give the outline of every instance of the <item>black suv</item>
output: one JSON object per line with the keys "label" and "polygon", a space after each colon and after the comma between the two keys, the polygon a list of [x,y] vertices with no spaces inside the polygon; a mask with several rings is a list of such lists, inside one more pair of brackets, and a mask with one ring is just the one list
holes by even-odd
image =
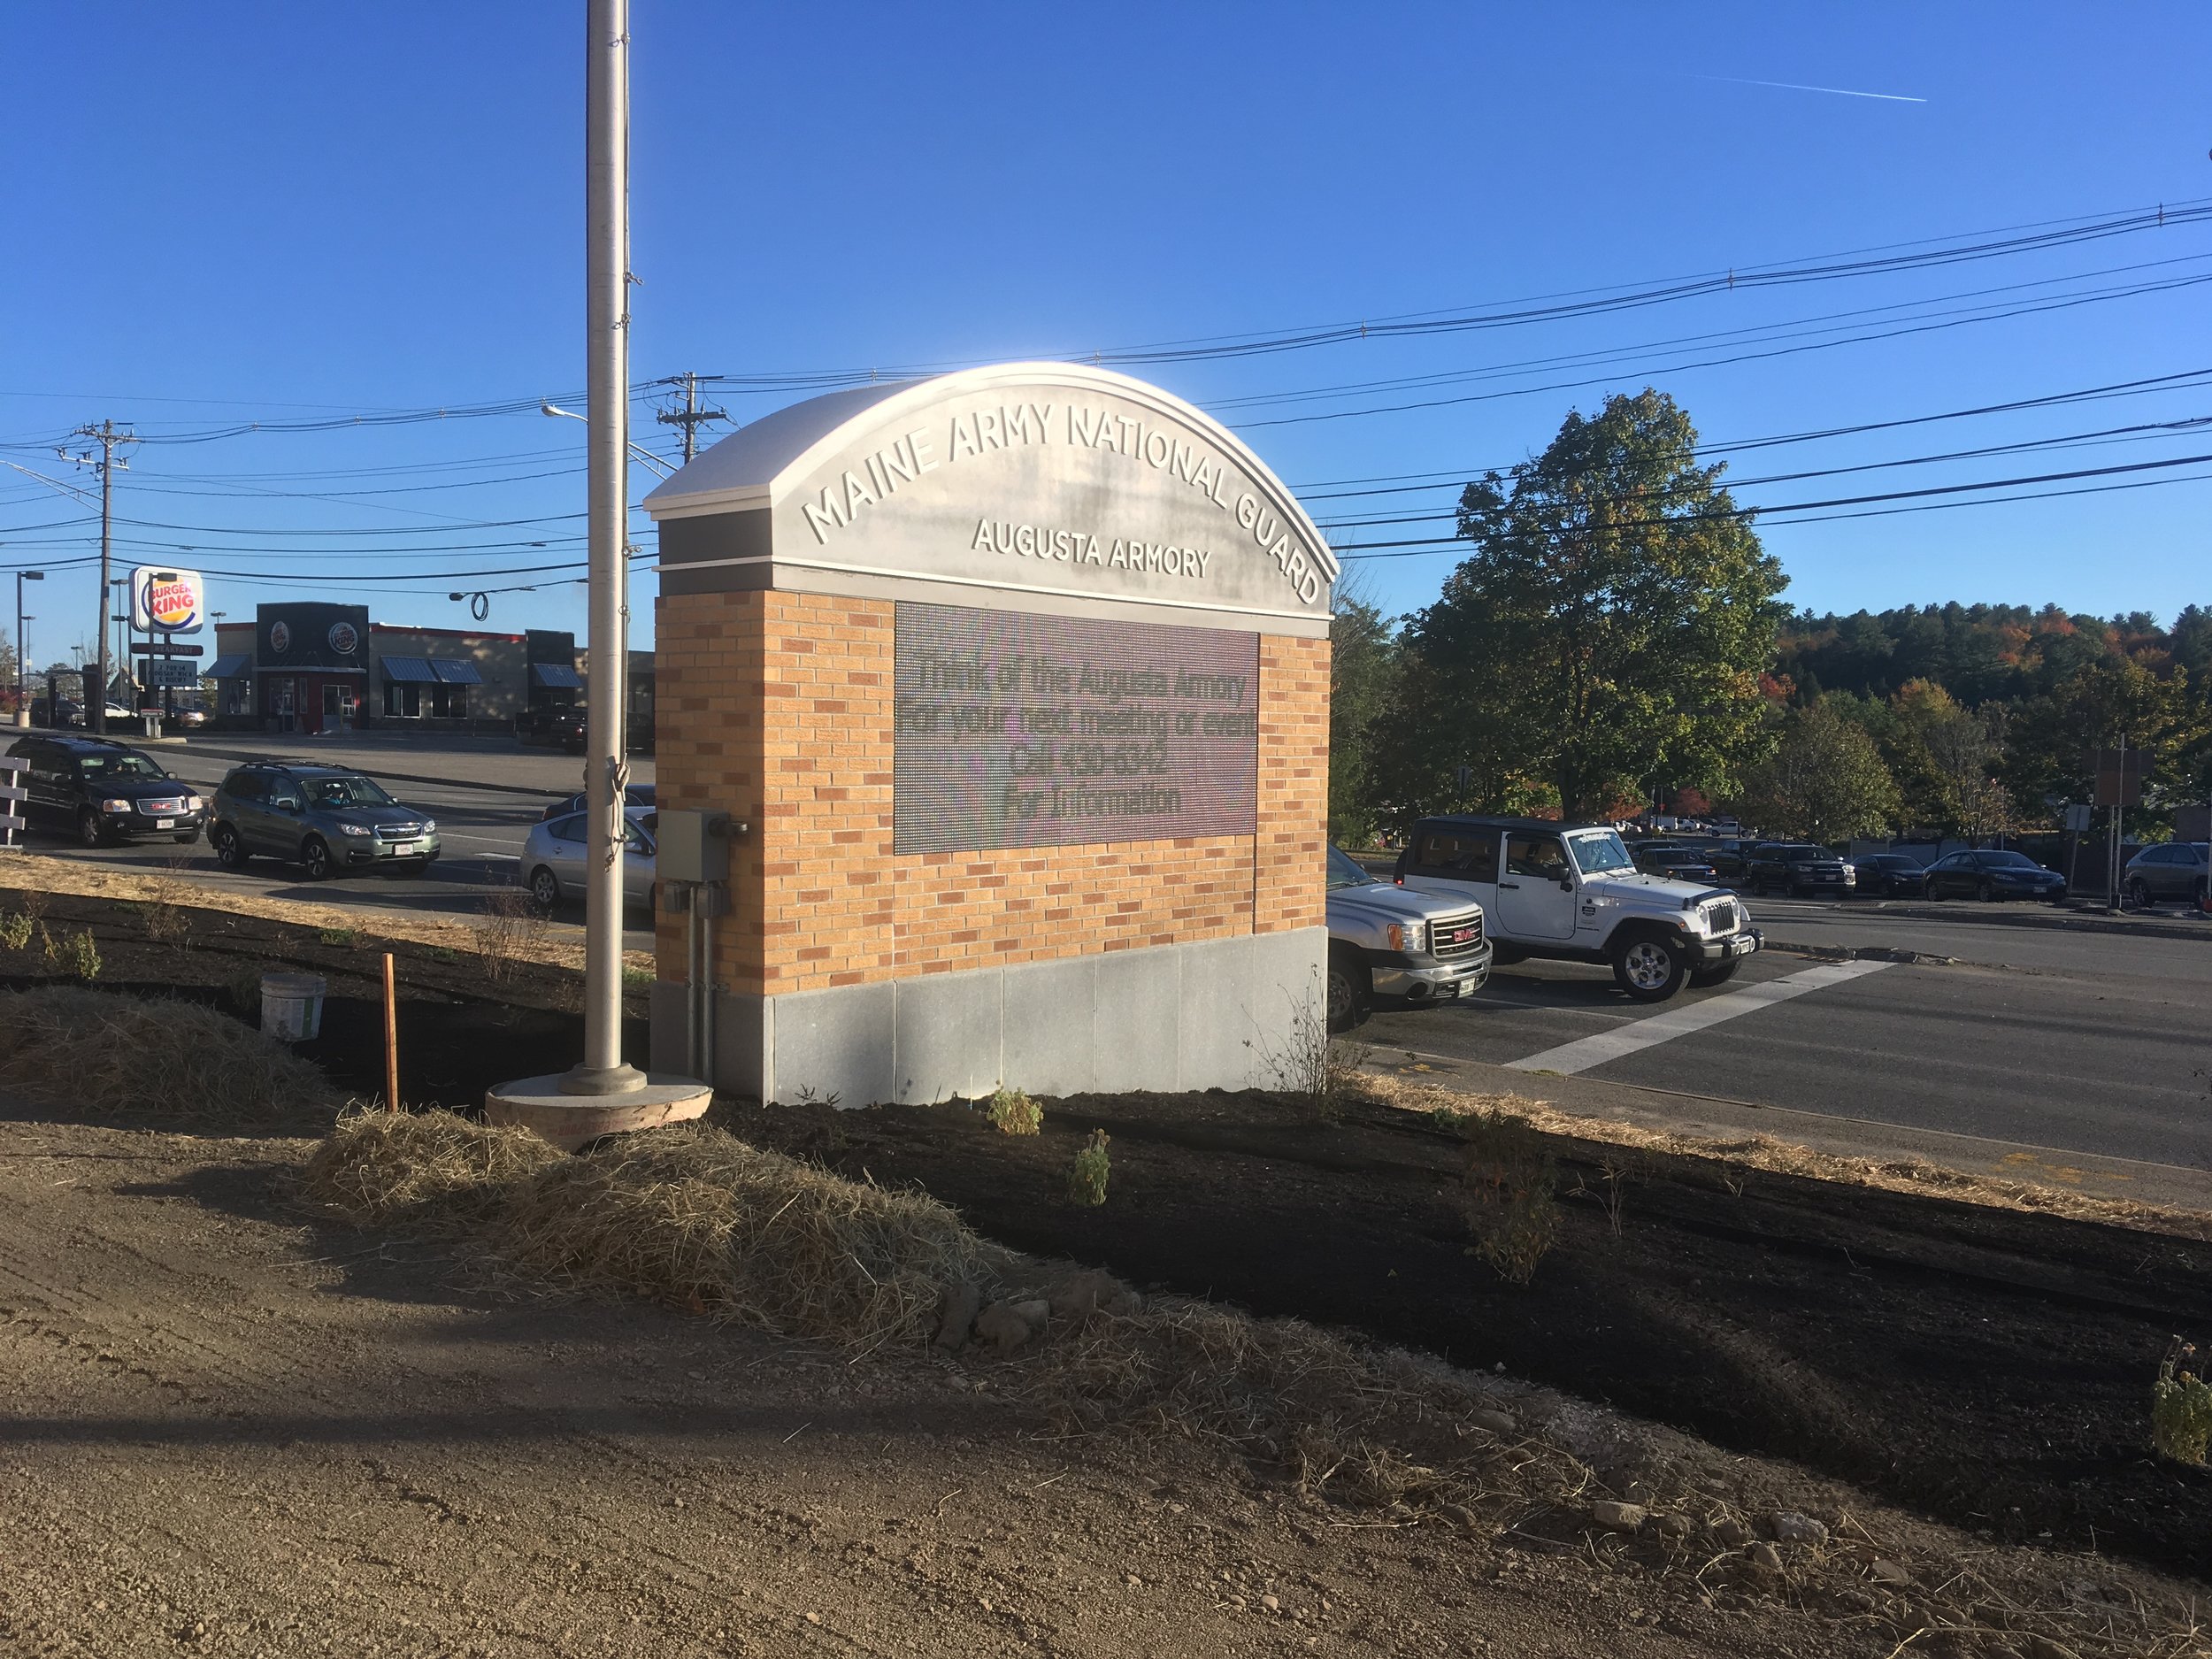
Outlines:
{"label": "black suv", "polygon": [[1753,849],[1747,860],[1745,885],[1755,897],[1777,888],[1792,896],[1809,896],[1819,893],[1844,896],[1855,888],[1855,875],[1851,866],[1827,848],[1804,843],[1765,843]]}
{"label": "black suv", "polygon": [[27,814],[68,823],[85,845],[148,837],[169,837],[184,843],[197,840],[208,804],[196,787],[173,777],[150,757],[119,742],[96,737],[41,736],[19,739],[7,752],[29,764],[22,780]]}
{"label": "black suv", "polygon": [[211,812],[210,836],[220,864],[235,870],[257,855],[301,864],[313,880],[355,869],[395,873],[426,871],[441,853],[434,820],[397,802],[372,779],[349,769],[306,762],[257,762],[233,770],[217,792]]}

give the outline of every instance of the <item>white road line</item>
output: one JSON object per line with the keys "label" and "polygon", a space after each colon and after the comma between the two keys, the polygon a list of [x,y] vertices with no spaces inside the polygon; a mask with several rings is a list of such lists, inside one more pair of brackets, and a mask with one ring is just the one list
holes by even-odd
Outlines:
{"label": "white road line", "polygon": [[1509,1069],[1571,1075],[1674,1039],[1694,1033],[1763,1008],[1895,965],[1891,962],[1859,960],[1826,965],[1752,985],[1635,1022],[1625,1028],[1577,1040],[1509,1064]]}

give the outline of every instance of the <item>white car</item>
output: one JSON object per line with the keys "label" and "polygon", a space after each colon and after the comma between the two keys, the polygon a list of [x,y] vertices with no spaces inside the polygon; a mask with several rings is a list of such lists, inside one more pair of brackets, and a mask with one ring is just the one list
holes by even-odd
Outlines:
{"label": "white car", "polygon": [[[520,860],[520,872],[536,904],[549,911],[569,898],[581,898],[586,883],[588,817],[581,811],[539,821],[530,828]],[[654,833],[657,814],[643,813],[628,817],[623,857],[623,890],[628,903],[650,906],[654,894],[657,848]]]}
{"label": "white car", "polygon": [[1610,964],[1621,990],[1638,1002],[1664,1001],[1686,985],[1704,989],[1724,982],[1763,942],[1740,898],[1726,890],[1638,872],[1618,833],[1609,826],[1526,818],[1468,815],[1422,819],[1396,865],[1397,881],[1408,888],[1479,902],[1498,963],[1536,957]]}

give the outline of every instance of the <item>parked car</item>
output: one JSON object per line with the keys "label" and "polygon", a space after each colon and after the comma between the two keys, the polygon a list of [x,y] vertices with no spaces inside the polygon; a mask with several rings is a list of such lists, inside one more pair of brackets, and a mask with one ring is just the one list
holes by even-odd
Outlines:
{"label": "parked car", "polygon": [[1940,858],[1928,868],[1927,895],[1935,900],[1970,895],[1985,902],[2001,898],[2060,899],[2067,889],[2063,877],[2039,865],[2022,853],[2007,850],[1962,850]]}
{"label": "parked car", "polygon": [[2158,902],[2185,902],[2202,905],[2207,899],[2208,864],[2212,864],[2212,844],[2202,842],[2173,842],[2146,847],[2126,864],[2124,878],[2124,892],[2128,901],[2139,908]]}
{"label": "parked car", "polygon": [[1636,868],[1643,872],[1708,886],[1716,883],[1718,872],[1700,848],[1672,841],[1644,842],[1630,849]]}
{"label": "parked car", "polygon": [[182,730],[195,730],[205,727],[210,721],[210,715],[204,707],[196,704],[180,705],[165,716],[165,725]]}
{"label": "parked car", "polygon": [[1923,897],[1927,892],[1927,867],[1907,856],[1896,854],[1869,854],[1850,861],[1850,867],[1854,873],[1855,892],[1862,896],[1902,897]]}
{"label": "parked car", "polygon": [[1327,1020],[1330,1031],[1342,1032],[1365,1020],[1376,997],[1387,997],[1417,1006],[1471,996],[1486,983],[1494,959],[1480,906],[1458,897],[1434,896],[1379,880],[1340,849],[1331,847],[1326,855],[1326,915],[1329,935]]}
{"label": "parked car", "polygon": [[151,758],[120,743],[100,737],[38,736],[19,739],[7,753],[29,763],[22,782],[27,816],[58,820],[73,827],[79,840],[89,847],[112,841],[162,836],[186,843],[199,838],[208,805],[196,787],[174,778]]}
{"label": "parked car", "polygon": [[586,710],[579,705],[536,706],[523,710],[516,716],[516,736],[526,741],[542,741],[554,743],[571,752],[581,753],[587,743]]}
{"label": "parked car", "polygon": [[[567,899],[582,896],[587,877],[588,814],[579,810],[541,820],[530,828],[519,863],[524,879],[534,902],[543,910],[553,910]],[[643,812],[627,818],[623,861],[623,889],[627,902],[649,906],[654,895],[657,853],[657,814]]]}
{"label": "parked car", "polygon": [[1396,865],[1397,883],[1413,890],[1471,899],[1480,904],[1496,962],[1535,957],[1611,964],[1617,985],[1633,1000],[1654,1002],[1674,995],[1686,983],[1705,987],[1724,982],[1763,942],[1740,901],[1726,891],[1638,872],[1617,833],[1609,826],[1510,818],[1455,816],[1422,819]]}
{"label": "parked car", "polygon": [[1829,849],[1809,843],[1770,842],[1755,847],[1747,856],[1744,882],[1754,897],[1777,888],[1792,896],[1847,896],[1856,883],[1851,866]]}
{"label": "parked car", "polygon": [[31,722],[35,726],[56,729],[81,726],[84,723],[81,705],[73,699],[61,698],[50,704],[48,698],[42,696],[32,699],[31,705]]}
{"label": "parked car", "polygon": [[[657,787],[653,783],[626,785],[625,792],[625,813],[628,816],[654,811],[657,807]],[[542,821],[584,810],[589,803],[585,792],[579,792],[547,807],[541,815]]]}
{"label": "parked car", "polygon": [[254,762],[235,769],[227,776],[213,799],[209,833],[219,860],[227,869],[241,869],[255,856],[302,864],[311,880],[366,869],[387,874],[419,873],[434,863],[442,852],[436,825],[431,817],[396,801],[374,780],[350,769],[308,762]]}

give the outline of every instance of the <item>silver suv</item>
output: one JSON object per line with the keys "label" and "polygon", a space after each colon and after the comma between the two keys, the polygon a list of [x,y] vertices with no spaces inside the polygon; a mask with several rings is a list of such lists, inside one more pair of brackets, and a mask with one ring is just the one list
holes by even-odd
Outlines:
{"label": "silver suv", "polygon": [[441,851],[434,819],[396,801],[373,780],[349,769],[302,762],[251,763],[231,772],[215,794],[209,837],[221,865],[236,870],[257,855],[302,864],[311,880],[357,871],[403,873],[426,871]]}

